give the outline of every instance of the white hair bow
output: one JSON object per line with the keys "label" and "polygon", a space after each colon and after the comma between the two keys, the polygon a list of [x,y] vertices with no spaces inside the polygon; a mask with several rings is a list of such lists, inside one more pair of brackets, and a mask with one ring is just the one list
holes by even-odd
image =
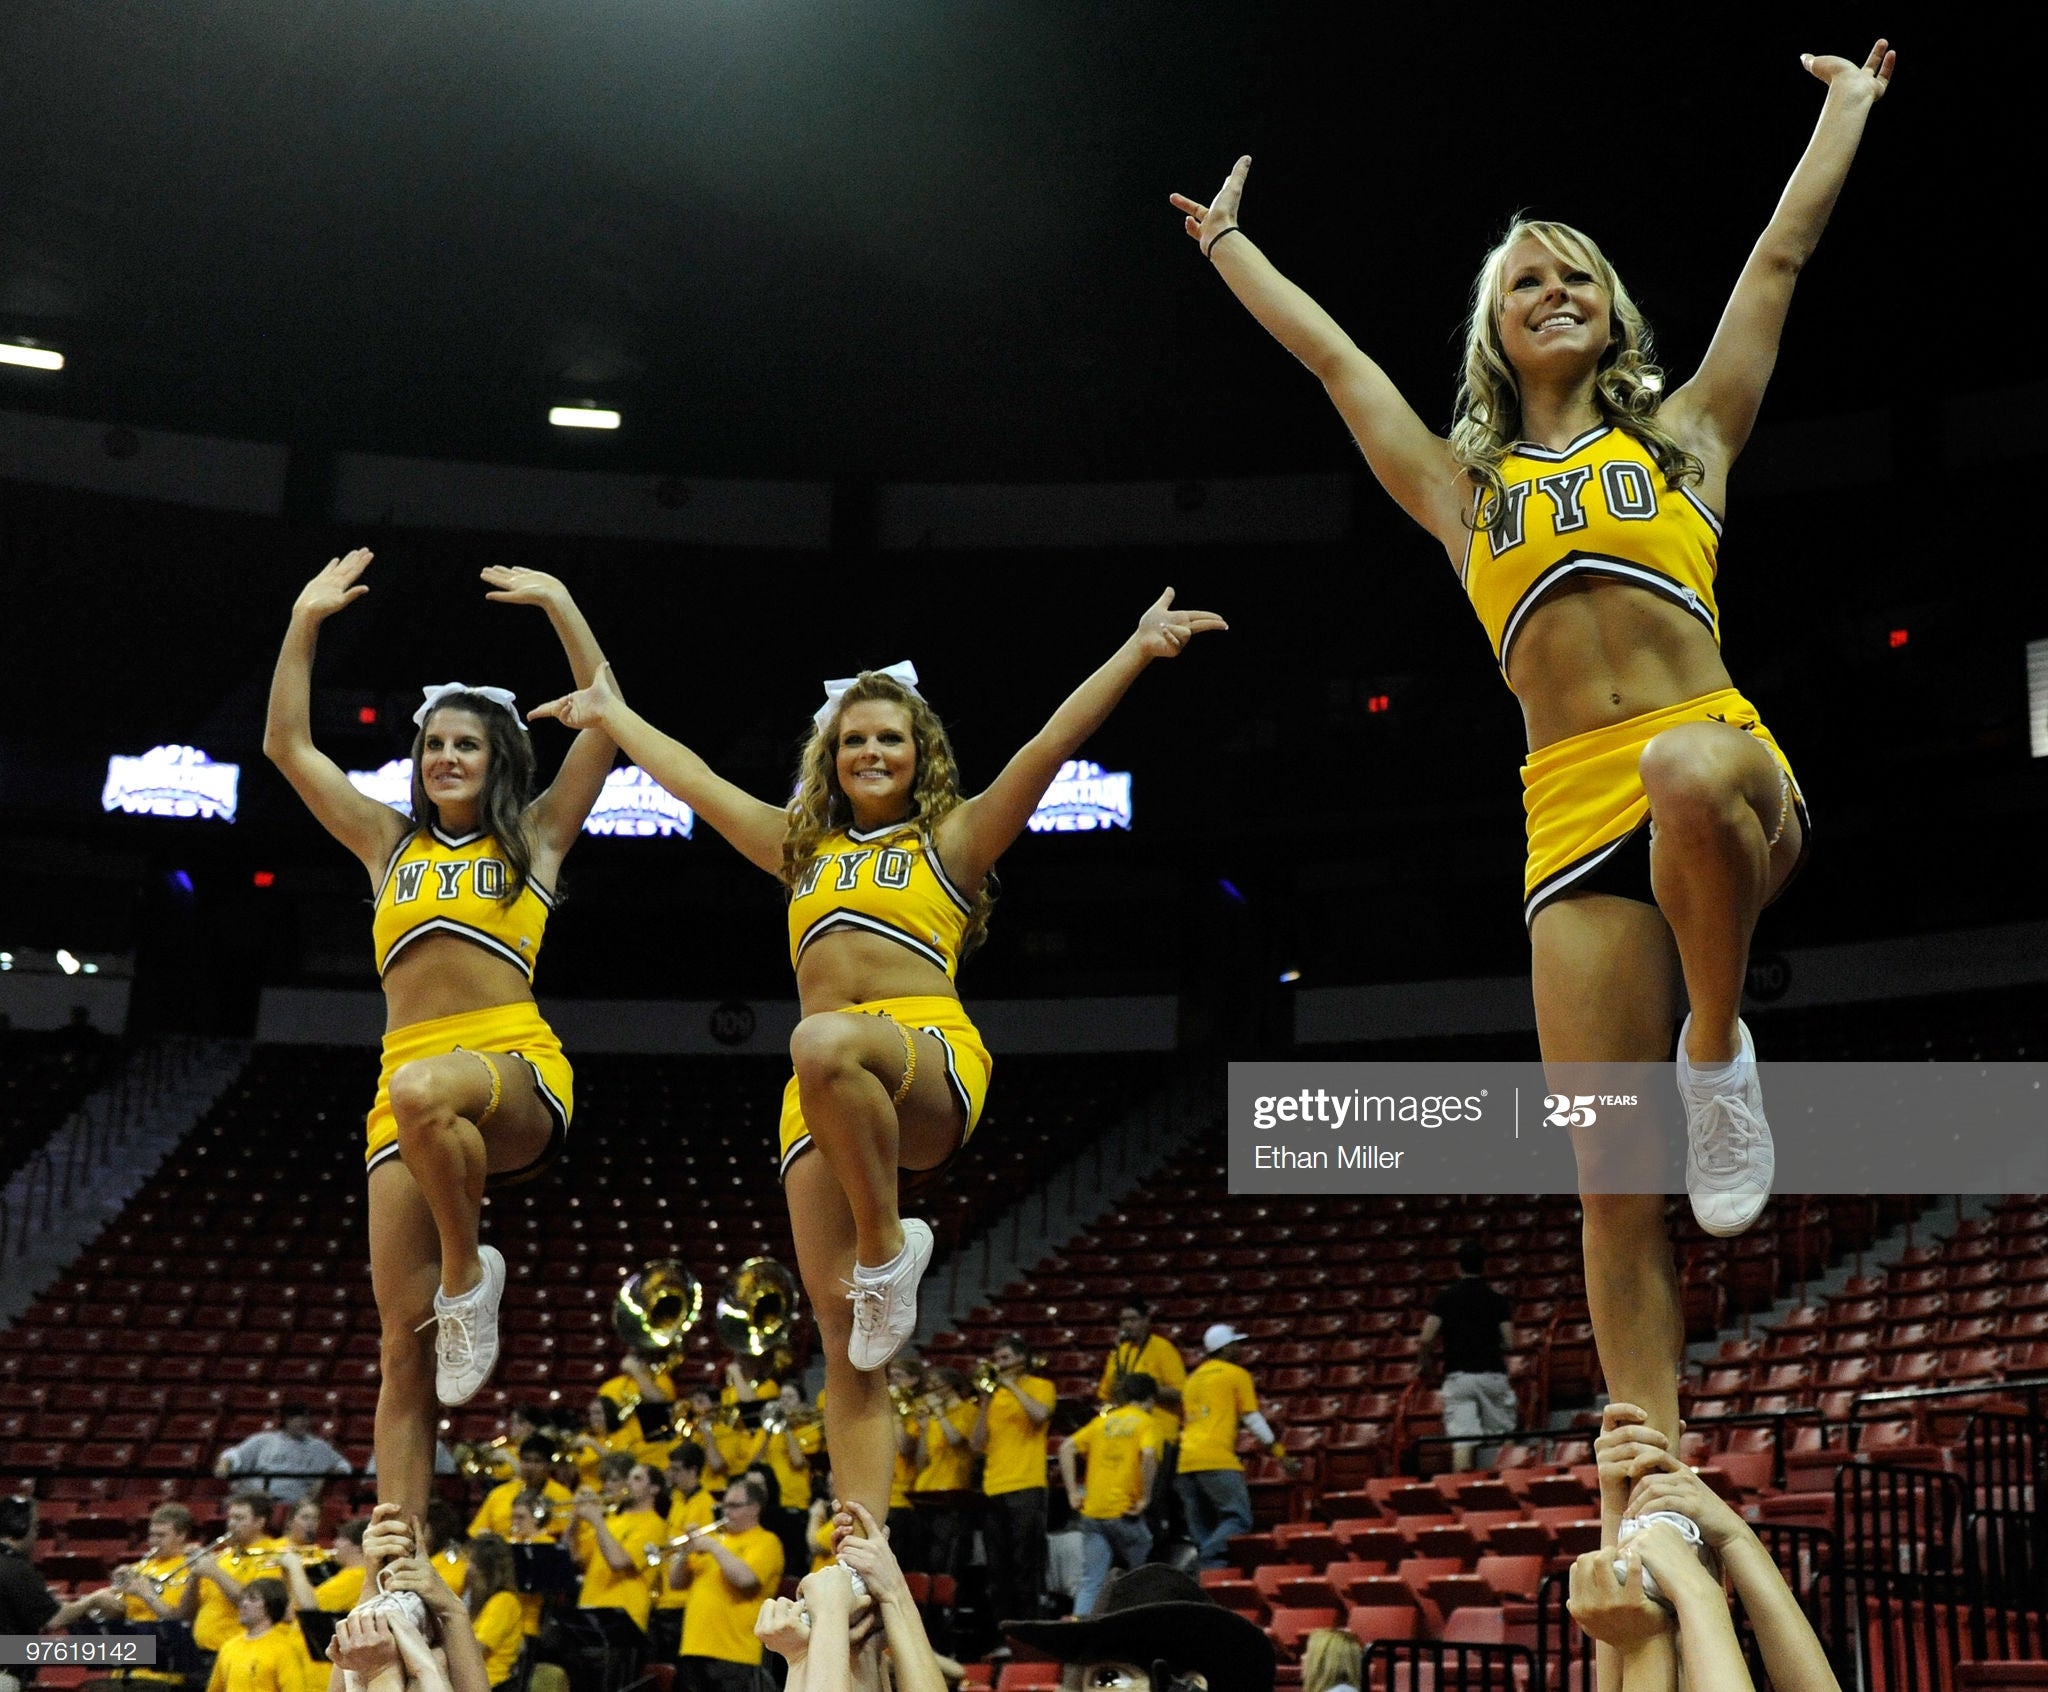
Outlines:
{"label": "white hair bow", "polygon": [[[823,731],[840,698],[861,679],[858,676],[824,681],[825,702],[814,715],[814,723],[818,731]],[[916,685],[918,678],[914,664],[908,659],[870,673],[885,675],[898,682],[914,697],[923,700]]]}
{"label": "white hair bow", "polygon": [[416,726],[422,726],[429,715],[447,697],[459,694],[470,694],[482,697],[505,709],[524,733],[529,728],[517,710],[515,696],[510,690],[488,686],[472,686],[458,681],[424,687],[424,701],[412,718]]}

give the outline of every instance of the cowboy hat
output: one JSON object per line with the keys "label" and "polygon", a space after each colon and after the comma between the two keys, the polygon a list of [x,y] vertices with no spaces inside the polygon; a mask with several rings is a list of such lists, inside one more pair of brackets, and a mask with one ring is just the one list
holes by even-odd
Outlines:
{"label": "cowboy hat", "polygon": [[1162,1658],[1178,1669],[1201,1672],[1216,1692],[1272,1692],[1275,1670],[1274,1649],[1265,1632],[1247,1619],[1209,1600],[1195,1580],[1168,1565],[1146,1564],[1111,1579],[1088,1617],[1056,1621],[1005,1621],[1005,1633],[1066,1663],[1127,1662],[1148,1666]]}

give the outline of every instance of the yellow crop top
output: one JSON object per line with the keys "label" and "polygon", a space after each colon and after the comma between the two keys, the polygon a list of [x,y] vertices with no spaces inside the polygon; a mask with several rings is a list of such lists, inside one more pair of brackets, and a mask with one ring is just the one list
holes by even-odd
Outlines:
{"label": "yellow crop top", "polygon": [[413,831],[398,844],[374,902],[373,939],[380,977],[408,944],[431,932],[451,933],[473,942],[518,967],[531,981],[553,897],[530,877],[516,898],[506,903],[502,898],[512,873],[494,837],[479,831],[456,839],[430,827]]}
{"label": "yellow crop top", "polygon": [[823,934],[844,928],[874,933],[900,943],[943,970],[949,979],[956,976],[960,946],[973,907],[950,881],[927,837],[909,820],[870,831],[842,830],[826,835],[817,854],[791,892],[788,917],[792,967],[799,962],[807,946]]}
{"label": "yellow crop top", "polygon": [[1514,639],[1528,613],[1560,582],[1578,573],[1622,580],[1672,599],[1700,620],[1719,643],[1718,612],[1712,593],[1722,521],[1687,488],[1672,490],[1648,449],[1622,429],[1604,426],[1577,439],[1559,453],[1522,442],[1499,465],[1506,491],[1491,527],[1472,531],[1460,577],[1496,653],[1505,680]]}

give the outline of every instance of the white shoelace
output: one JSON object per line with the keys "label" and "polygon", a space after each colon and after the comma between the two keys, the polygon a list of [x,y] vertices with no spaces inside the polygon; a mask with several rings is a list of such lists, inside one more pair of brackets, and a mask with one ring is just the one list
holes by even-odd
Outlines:
{"label": "white shoelace", "polygon": [[1741,1096],[1717,1093],[1711,1098],[1701,1126],[1698,1160],[1704,1170],[1716,1176],[1740,1173],[1747,1165],[1751,1148],[1761,1141],[1767,1132],[1767,1125]]}
{"label": "white shoelace", "polygon": [[866,1331],[873,1329],[886,1321],[887,1294],[884,1289],[848,1281],[841,1283],[848,1287],[847,1299],[854,1304],[854,1319],[856,1328]]}
{"label": "white shoelace", "polygon": [[416,1328],[416,1332],[438,1323],[437,1343],[442,1361],[449,1368],[465,1368],[474,1361],[475,1348],[467,1313],[458,1311],[436,1313]]}

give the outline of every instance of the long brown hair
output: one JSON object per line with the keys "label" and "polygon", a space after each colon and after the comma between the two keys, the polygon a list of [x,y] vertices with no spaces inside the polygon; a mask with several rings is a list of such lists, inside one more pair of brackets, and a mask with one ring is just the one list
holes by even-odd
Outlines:
{"label": "long brown hair", "polygon": [[[927,702],[892,676],[865,670],[837,701],[821,726],[815,726],[801,748],[798,788],[789,808],[780,874],[786,888],[793,890],[809,867],[826,835],[852,825],[853,806],[839,785],[836,768],[837,745],[845,710],[853,704],[876,701],[900,705],[908,715],[916,760],[910,818],[930,853],[935,853],[934,833],[940,822],[962,802],[958,769],[945,727]],[[983,943],[994,898],[992,871],[971,897],[969,918],[959,951],[962,961]]]}
{"label": "long brown hair", "polygon": [[480,1533],[469,1541],[467,1570],[463,1595],[464,1604],[472,1618],[478,1616],[491,1597],[501,1591],[516,1591],[515,1563],[509,1543],[495,1533]]}
{"label": "long brown hair", "polygon": [[1475,508],[1468,520],[1475,529],[1490,527],[1506,488],[1498,466],[1521,435],[1522,421],[1519,379],[1505,352],[1498,323],[1508,284],[1507,255],[1523,237],[1533,237],[1562,263],[1585,270],[1609,296],[1612,340],[1601,356],[1593,399],[1605,424],[1622,430],[1643,443],[1673,489],[1700,480],[1705,467],[1656,420],[1664,385],[1649,324],[1611,264],[1591,238],[1564,223],[1516,218],[1483,262],[1475,282],[1466,333],[1464,363],[1449,440],[1456,458],[1479,492]]}
{"label": "long brown hair", "polygon": [[526,813],[535,786],[537,765],[528,734],[509,710],[480,694],[464,691],[441,696],[421,721],[412,748],[412,814],[417,827],[439,826],[439,813],[427,793],[422,767],[428,725],[444,710],[470,711],[483,723],[490,755],[478,808],[482,829],[496,840],[512,872],[500,901],[510,905],[528,884],[532,871],[533,843]]}

